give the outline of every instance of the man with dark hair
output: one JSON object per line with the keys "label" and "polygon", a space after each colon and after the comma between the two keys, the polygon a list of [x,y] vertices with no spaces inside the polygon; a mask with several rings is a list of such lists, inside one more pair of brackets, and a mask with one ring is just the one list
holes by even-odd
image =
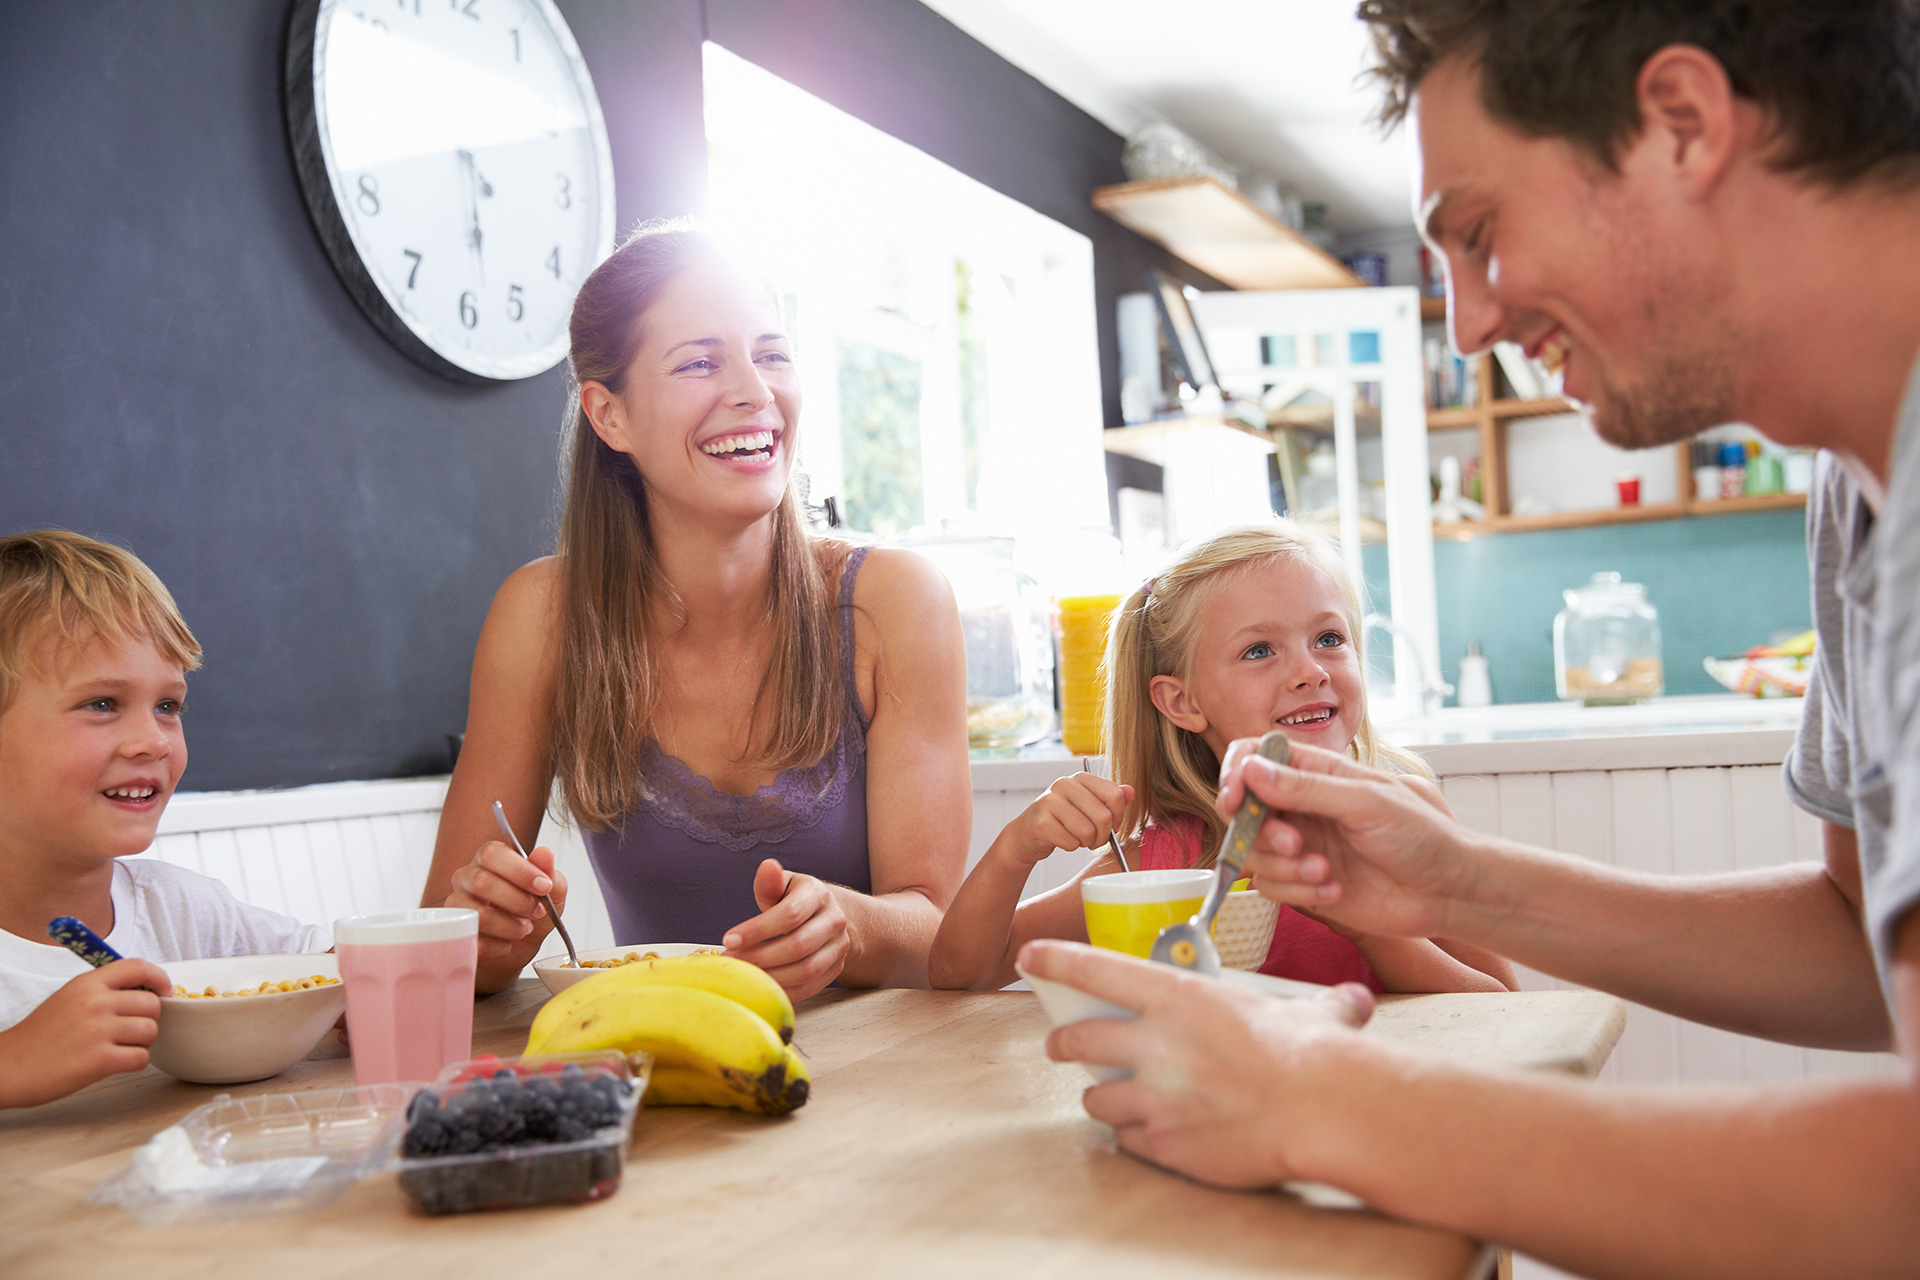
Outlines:
{"label": "man with dark hair", "polygon": [[1588,1275],[1920,1275],[1920,368],[1920,4],[1907,0],[1363,0],[1378,45],[1387,123],[1408,120],[1419,148],[1421,230],[1448,265],[1451,331],[1463,352],[1511,340],[1559,371],[1604,438],[1623,447],[1659,446],[1720,422],[1748,421],[1778,442],[1826,449],[1808,515],[1820,657],[1785,781],[1795,801],[1824,819],[1825,862],[1706,878],[1648,878],[1465,831],[1352,761],[1302,746],[1279,768],[1236,744],[1223,773],[1223,809],[1250,788],[1287,816],[1269,821],[1253,866],[1262,892],[1366,932],[1460,937],[1545,971],[1704,1023],[1802,1045],[1902,1051],[1900,1078],[1763,1089],[1610,1090],[1482,1073],[1417,1058],[1351,1032],[1370,1007],[1364,994],[1340,988],[1319,1002],[1275,1002],[1063,943],[1033,944],[1023,966],[1140,1009],[1138,1022],[1084,1022],[1053,1034],[1055,1056],[1127,1066],[1134,1078],[1090,1089],[1086,1105],[1129,1150],[1206,1180],[1249,1187],[1297,1177],[1345,1186],[1385,1211],[1503,1241]]}

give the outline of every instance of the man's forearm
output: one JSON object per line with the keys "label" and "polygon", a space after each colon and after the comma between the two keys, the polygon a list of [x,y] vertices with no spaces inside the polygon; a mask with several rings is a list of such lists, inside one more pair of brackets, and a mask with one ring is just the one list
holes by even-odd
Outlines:
{"label": "man's forearm", "polygon": [[1746,1034],[1828,1048],[1879,1049],[1889,1046],[1889,1023],[1871,956],[1852,907],[1818,864],[1800,864],[1713,877],[1685,878],[1638,874],[1489,837],[1475,837],[1467,862],[1474,868],[1446,922],[1446,934],[1482,945],[1536,969],[1686,1018]]}
{"label": "man's forearm", "polygon": [[1484,1074],[1351,1035],[1340,1053],[1302,1074],[1318,1081],[1298,1111],[1311,1119],[1292,1135],[1296,1173],[1349,1189],[1385,1212],[1499,1241],[1586,1276],[1729,1276],[1906,1275],[1920,1246],[1920,1096],[1905,1082],[1863,1082],[1791,1089],[1702,1091],[1609,1089],[1552,1078]]}

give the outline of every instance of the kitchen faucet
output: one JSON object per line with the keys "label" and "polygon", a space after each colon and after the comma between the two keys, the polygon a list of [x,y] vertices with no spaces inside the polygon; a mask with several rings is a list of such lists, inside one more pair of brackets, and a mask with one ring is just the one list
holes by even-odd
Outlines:
{"label": "kitchen faucet", "polygon": [[[1429,675],[1429,668],[1419,646],[1407,630],[1387,615],[1376,612],[1365,615],[1362,625],[1363,633],[1377,627],[1389,633],[1396,643],[1405,645],[1412,658],[1419,682],[1420,707],[1422,715],[1431,715],[1443,705],[1446,698],[1455,692],[1454,686]],[[1396,695],[1400,682],[1396,679]]]}

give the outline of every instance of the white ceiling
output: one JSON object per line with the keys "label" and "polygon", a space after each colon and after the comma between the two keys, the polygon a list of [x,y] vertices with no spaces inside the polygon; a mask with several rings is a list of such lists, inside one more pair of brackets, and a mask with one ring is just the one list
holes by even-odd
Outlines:
{"label": "white ceiling", "polygon": [[1355,79],[1365,64],[1369,39],[1347,0],[923,0],[930,8],[1124,136],[1147,121],[1162,120],[1184,130],[1230,163],[1270,172],[1309,200],[1327,203],[1329,225],[1343,233],[1410,226],[1411,176],[1403,131],[1385,139],[1366,121],[1376,94]]}

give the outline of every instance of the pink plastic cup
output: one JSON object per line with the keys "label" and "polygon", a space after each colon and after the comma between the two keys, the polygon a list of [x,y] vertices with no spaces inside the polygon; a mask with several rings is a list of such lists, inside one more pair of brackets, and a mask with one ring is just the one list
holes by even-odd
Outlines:
{"label": "pink plastic cup", "polygon": [[349,1037],[356,1085],[433,1080],[445,1065],[471,1057],[472,1017],[477,949],[477,913],[467,909],[433,908],[348,917],[333,924],[341,977],[345,988]]}

